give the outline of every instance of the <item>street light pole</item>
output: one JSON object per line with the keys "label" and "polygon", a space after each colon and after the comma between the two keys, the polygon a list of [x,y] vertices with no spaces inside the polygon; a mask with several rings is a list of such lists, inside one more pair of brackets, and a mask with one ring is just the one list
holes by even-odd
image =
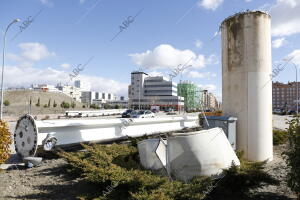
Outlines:
{"label": "street light pole", "polygon": [[6,35],[8,30],[11,25],[20,21],[20,19],[14,19],[7,27],[5,33],[4,32],[3,43],[3,52],[2,69],[2,73],[1,78],[2,76],[1,83],[1,99],[0,116],[0,120],[2,120],[3,116],[3,98],[4,94],[3,90],[4,74],[4,69],[5,59],[5,55],[6,39]]}
{"label": "street light pole", "polygon": [[298,96],[299,98],[298,93],[299,93],[298,90],[298,84],[297,77],[297,73],[298,69],[297,71],[297,66],[294,62],[293,65],[294,65],[296,72],[296,112],[298,117],[298,106],[299,102],[298,104],[299,99]]}

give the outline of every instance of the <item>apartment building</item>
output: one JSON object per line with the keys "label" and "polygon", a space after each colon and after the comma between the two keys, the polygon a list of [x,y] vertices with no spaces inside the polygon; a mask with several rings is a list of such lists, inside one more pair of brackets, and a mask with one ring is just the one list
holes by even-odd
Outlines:
{"label": "apartment building", "polygon": [[297,84],[298,86],[298,94],[300,94],[300,82],[289,82],[286,84],[278,82],[273,82],[272,95],[273,109],[277,108],[289,110],[289,109],[294,110],[296,110],[297,90]]}
{"label": "apartment building", "polygon": [[136,71],[131,73],[131,84],[128,88],[129,106],[133,108],[150,109],[151,105],[155,105],[160,106],[160,109],[171,108],[178,110],[184,106],[184,98],[177,95],[177,83],[170,81],[165,78],[161,76],[151,77],[147,74],[143,72]]}

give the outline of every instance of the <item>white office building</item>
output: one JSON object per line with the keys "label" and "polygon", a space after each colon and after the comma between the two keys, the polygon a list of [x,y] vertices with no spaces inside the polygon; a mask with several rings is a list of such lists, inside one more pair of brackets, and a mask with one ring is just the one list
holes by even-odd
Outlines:
{"label": "white office building", "polygon": [[116,100],[116,96],[114,94],[110,93],[106,93],[91,91],[82,91],[81,94],[81,102],[89,105],[94,104],[99,105],[105,103],[109,101],[113,101]]}
{"label": "white office building", "polygon": [[81,100],[81,94],[80,90],[76,87],[67,85],[64,85],[58,84],[56,87],[58,90],[67,95],[73,98],[73,100],[78,101],[80,102]]}
{"label": "white office building", "polygon": [[131,84],[128,89],[129,105],[131,107],[137,108],[141,107],[141,109],[150,109],[151,105],[160,106],[160,109],[169,108],[173,108],[178,110],[184,106],[184,98],[177,96],[177,84],[174,82],[168,80],[162,76],[151,77],[147,74],[143,72],[131,72]]}
{"label": "white office building", "polygon": [[75,87],[80,89],[80,91],[91,91],[91,83],[86,81],[80,80],[75,80],[74,85]]}

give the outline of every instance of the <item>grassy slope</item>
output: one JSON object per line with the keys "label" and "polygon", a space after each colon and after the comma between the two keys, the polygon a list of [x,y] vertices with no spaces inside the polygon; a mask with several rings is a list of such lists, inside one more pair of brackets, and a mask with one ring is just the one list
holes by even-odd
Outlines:
{"label": "grassy slope", "polygon": [[[64,111],[65,110],[60,107],[61,102],[64,101],[70,103],[72,102],[72,98],[62,93],[44,92],[26,90],[24,91],[5,91],[4,96],[4,100],[8,100],[11,104],[9,106],[5,106],[4,111],[5,115],[18,115],[18,116],[23,114],[28,113],[28,109],[30,98],[31,96],[32,102],[32,114],[38,114],[63,113]],[[75,102],[76,104],[75,110],[83,109],[82,108],[82,104],[79,102]],[[49,98],[51,102],[50,104],[51,104],[50,108],[44,108],[43,105],[48,104]],[[35,104],[38,102],[38,98],[40,98],[40,105],[38,108]],[[57,104],[56,108],[53,107],[53,103],[54,99]]]}

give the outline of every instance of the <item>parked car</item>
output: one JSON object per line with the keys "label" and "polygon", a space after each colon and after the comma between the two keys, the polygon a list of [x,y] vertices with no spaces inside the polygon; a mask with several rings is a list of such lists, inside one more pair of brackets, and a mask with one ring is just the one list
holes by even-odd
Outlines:
{"label": "parked car", "polygon": [[160,111],[156,109],[154,109],[150,110],[154,113],[158,113]]}
{"label": "parked car", "polygon": [[285,113],[286,112],[282,109],[274,109],[273,112],[273,114],[284,115]]}
{"label": "parked car", "polygon": [[122,118],[130,118],[134,111],[134,110],[129,109],[127,110],[126,111],[122,113]]}
{"label": "parked car", "polygon": [[288,110],[287,114],[289,115],[293,115],[296,114],[296,110]]}
{"label": "parked car", "polygon": [[155,116],[155,114],[149,110],[143,110],[136,112],[131,116],[134,118],[154,118]]}
{"label": "parked car", "polygon": [[168,112],[172,112],[175,111],[171,108],[166,108],[164,111],[168,113]]}

